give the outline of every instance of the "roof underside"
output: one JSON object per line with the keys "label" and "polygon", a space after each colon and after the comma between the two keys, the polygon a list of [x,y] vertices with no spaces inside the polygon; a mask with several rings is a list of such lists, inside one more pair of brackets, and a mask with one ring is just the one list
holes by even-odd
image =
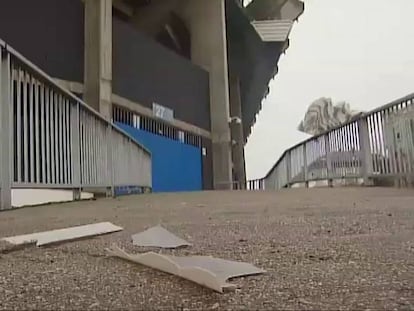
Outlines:
{"label": "roof underside", "polygon": [[303,13],[304,9],[304,3],[299,0],[254,0],[248,5],[246,9],[248,14],[252,20],[289,20],[294,21]]}
{"label": "roof underside", "polygon": [[255,29],[261,38],[265,42],[285,42],[287,41],[293,25],[293,22],[289,20],[268,20],[266,21],[253,21],[252,24]]}
{"label": "roof underside", "polygon": [[[261,110],[261,104],[263,100],[267,95],[269,91],[269,82],[276,74],[278,70],[277,66],[280,56],[285,50],[288,44],[288,37],[293,24],[293,19],[281,20],[275,20],[274,16],[278,11],[280,17],[280,9],[288,5],[287,2],[291,1],[297,4],[302,2],[295,0],[258,0],[252,2],[247,8],[243,8],[234,0],[226,1],[229,66],[230,74],[236,74],[240,78],[242,109],[243,128],[244,136],[246,141],[251,132],[251,129],[255,122],[257,113]],[[283,14],[292,16],[293,11],[289,8],[288,15],[286,9]],[[297,18],[303,11],[303,6],[301,12],[293,14]],[[277,6],[277,10],[273,8]],[[264,12],[268,13],[266,16]]]}

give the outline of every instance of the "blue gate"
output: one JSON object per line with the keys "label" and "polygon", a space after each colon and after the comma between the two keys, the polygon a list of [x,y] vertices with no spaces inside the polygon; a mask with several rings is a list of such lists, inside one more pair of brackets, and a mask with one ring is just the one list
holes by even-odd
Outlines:
{"label": "blue gate", "polygon": [[117,122],[115,123],[132,136],[139,142],[143,144],[152,154],[152,187],[153,192],[169,192],[192,191],[198,191],[202,190],[202,157],[201,148],[186,144],[179,141],[151,133],[122,123]]}

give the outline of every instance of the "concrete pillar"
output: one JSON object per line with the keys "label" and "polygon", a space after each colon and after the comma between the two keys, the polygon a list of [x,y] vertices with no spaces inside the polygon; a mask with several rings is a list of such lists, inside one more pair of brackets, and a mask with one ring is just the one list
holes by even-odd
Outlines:
{"label": "concrete pillar", "polygon": [[0,147],[0,210],[7,210],[12,208],[12,191],[13,169],[13,158],[12,154],[13,146],[13,119],[11,95],[11,85],[10,56],[1,44],[1,39],[0,41]]}
{"label": "concrete pillar", "polygon": [[85,48],[84,81],[84,98],[85,102],[110,120],[112,107],[111,99],[112,91],[112,0],[84,0],[85,10]]}
{"label": "concrete pillar", "polygon": [[229,108],[229,92],[228,73],[227,50],[226,28],[225,11],[225,0],[190,0],[185,3],[184,13],[182,12],[190,27],[192,46],[192,61],[209,72],[210,78],[210,109],[213,159],[213,175],[214,189],[232,189],[231,136],[229,122],[230,113]]}
{"label": "concrete pillar", "polygon": [[244,137],[243,133],[242,112],[241,105],[240,82],[239,78],[235,75],[230,75],[230,104],[231,126],[231,135],[233,144],[232,149],[232,157],[234,173],[234,179],[238,184],[240,190],[245,190],[246,188],[245,156],[244,155]]}

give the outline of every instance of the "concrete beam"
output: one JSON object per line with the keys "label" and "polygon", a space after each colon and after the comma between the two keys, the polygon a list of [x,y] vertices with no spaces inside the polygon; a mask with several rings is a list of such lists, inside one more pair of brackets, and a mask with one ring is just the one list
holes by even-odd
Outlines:
{"label": "concrete beam", "polygon": [[229,123],[230,117],[227,48],[225,9],[225,0],[188,0],[182,10],[182,16],[189,26],[191,34],[192,61],[209,72],[210,82],[210,109],[213,161],[213,177],[215,189],[232,189],[231,135]]}
{"label": "concrete beam", "polygon": [[[153,110],[149,108],[138,102],[132,101],[117,94],[112,94],[112,100],[111,100],[113,104],[126,109],[139,115],[151,118],[154,118]],[[208,139],[211,139],[211,135],[210,132],[194,125],[178,119],[173,119],[169,124],[175,127],[180,130],[186,131],[196,135],[201,136]],[[82,83],[54,78],[54,81],[60,86],[68,90],[73,93],[82,94],[84,93],[84,87]]]}
{"label": "concrete beam", "polygon": [[112,73],[112,0],[85,0],[85,72],[84,81],[85,89],[84,98],[85,102],[110,120],[111,115]]}

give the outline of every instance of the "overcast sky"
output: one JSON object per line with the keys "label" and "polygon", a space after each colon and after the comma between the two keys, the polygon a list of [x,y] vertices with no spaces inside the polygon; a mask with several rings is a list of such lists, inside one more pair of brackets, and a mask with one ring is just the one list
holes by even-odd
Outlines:
{"label": "overcast sky", "polygon": [[330,97],[335,102],[344,100],[350,103],[352,109],[369,110],[414,92],[414,0],[305,0],[305,12],[295,24],[290,37],[290,46],[279,62],[279,73],[270,84],[271,92],[265,100],[245,149],[248,180],[264,176],[284,150],[308,136],[295,130],[311,102],[321,97]]}

